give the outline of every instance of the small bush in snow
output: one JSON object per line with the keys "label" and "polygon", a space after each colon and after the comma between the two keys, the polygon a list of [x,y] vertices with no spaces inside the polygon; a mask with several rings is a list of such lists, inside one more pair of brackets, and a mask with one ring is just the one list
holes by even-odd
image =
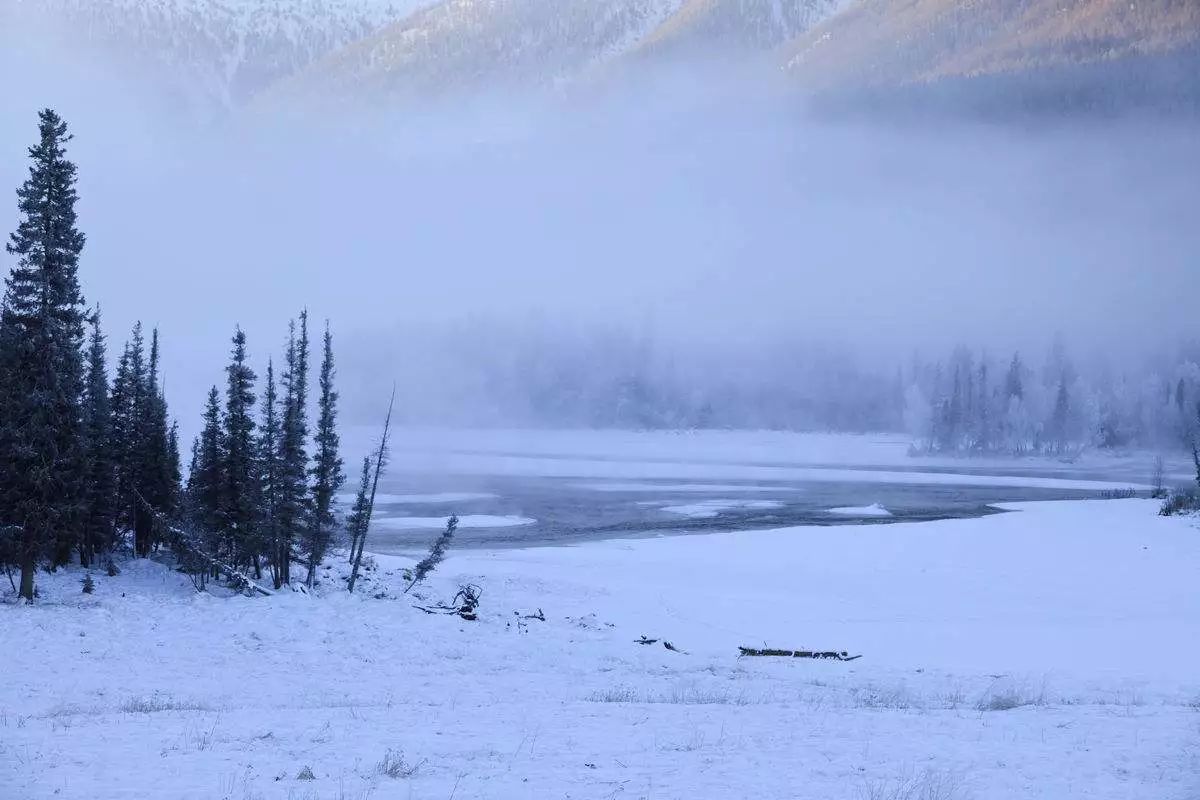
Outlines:
{"label": "small bush in snow", "polygon": [[931,770],[927,770],[919,775],[902,779],[869,783],[859,793],[860,800],[965,800],[969,797],[962,785],[962,781],[956,776],[948,773]]}
{"label": "small bush in snow", "polygon": [[89,572],[82,580],[82,592],[85,594],[94,594],[95,586],[92,576]]}
{"label": "small bush in snow", "polygon": [[310,767],[306,765],[296,776],[296,780],[311,781],[316,779],[314,774]]}
{"label": "small bush in snow", "polygon": [[1164,502],[1158,513],[1162,516],[1172,516],[1177,514],[1193,512],[1200,509],[1200,498],[1195,493],[1188,491],[1178,491],[1170,494]]}
{"label": "small bush in snow", "polygon": [[1045,705],[1044,690],[1035,695],[1014,687],[1008,687],[1002,690],[991,690],[984,694],[975,707],[980,711],[1006,711],[1027,706],[1040,706]]}
{"label": "small bush in snow", "polygon": [[108,577],[115,577],[120,574],[120,569],[116,565],[111,558],[106,561],[106,573]]}
{"label": "small bush in snow", "polygon": [[377,772],[390,778],[396,779],[412,777],[425,762],[423,761],[413,765],[408,764],[404,758],[402,751],[393,751],[389,749],[382,760],[377,764]]}
{"label": "small bush in snow", "polygon": [[193,702],[181,701],[165,696],[156,694],[149,696],[138,696],[127,699],[118,709],[125,713],[155,713],[165,711],[204,711],[211,710],[205,704]]}

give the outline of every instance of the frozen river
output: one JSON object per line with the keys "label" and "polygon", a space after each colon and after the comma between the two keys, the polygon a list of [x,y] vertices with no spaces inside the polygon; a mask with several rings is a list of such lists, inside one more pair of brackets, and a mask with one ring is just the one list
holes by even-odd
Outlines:
{"label": "frozen river", "polygon": [[425,547],[450,513],[461,517],[457,547],[503,547],[574,543],[587,540],[812,525],[880,524],[979,516],[993,512],[995,503],[1096,497],[1112,488],[1144,485],[1148,478],[1148,456],[1080,458],[1074,464],[1046,459],[976,461],[909,458],[900,437],[864,437],[745,432],[675,434],[611,432],[399,432],[391,467],[381,485],[370,549],[381,552],[404,552]]}

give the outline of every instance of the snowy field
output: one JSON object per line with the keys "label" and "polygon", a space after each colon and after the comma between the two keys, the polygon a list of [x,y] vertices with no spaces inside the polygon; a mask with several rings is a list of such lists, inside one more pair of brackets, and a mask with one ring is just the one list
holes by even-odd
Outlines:
{"label": "snowy field", "polygon": [[[295,592],[262,599],[195,594],[186,579],[153,562],[126,562],[119,577],[96,576],[96,594],[81,595],[78,570],[43,577],[39,605],[0,607],[8,648],[0,691],[0,796],[6,798],[273,798],[820,798],[824,800],[1012,800],[1016,798],[1186,799],[1200,797],[1200,590],[1200,533],[1191,520],[1159,518],[1149,500],[1036,503],[990,517],[912,524],[817,527],[589,543],[570,547],[456,551],[415,595],[400,595],[407,558],[375,556],[363,592],[347,597],[332,569],[315,597]],[[425,614],[412,606],[448,600],[468,580],[484,589],[478,621]],[[863,658],[847,662],[738,657],[738,645],[848,651]],[[634,642],[642,635],[672,642],[681,652]]]}

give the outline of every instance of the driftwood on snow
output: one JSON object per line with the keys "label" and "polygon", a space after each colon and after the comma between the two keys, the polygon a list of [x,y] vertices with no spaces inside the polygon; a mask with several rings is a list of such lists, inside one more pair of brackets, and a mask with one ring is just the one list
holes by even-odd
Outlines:
{"label": "driftwood on snow", "polygon": [[[654,638],[649,638],[643,635],[638,639],[633,642],[642,645],[651,645],[659,642],[661,640]],[[688,654],[687,652],[677,647],[669,641],[663,640],[662,642],[665,649],[674,652],[682,654]]]}
{"label": "driftwood on snow", "polygon": [[468,621],[475,621],[477,617],[476,610],[480,603],[482,589],[474,584],[462,585],[450,604],[441,604],[431,607],[414,605],[415,608],[429,614],[440,614],[457,615],[461,618]]}
{"label": "driftwood on snow", "polygon": [[824,651],[792,650],[765,648],[757,648],[739,647],[740,656],[809,658],[816,659],[828,659],[840,661],[852,661],[862,657],[861,654],[850,656],[847,651]]}

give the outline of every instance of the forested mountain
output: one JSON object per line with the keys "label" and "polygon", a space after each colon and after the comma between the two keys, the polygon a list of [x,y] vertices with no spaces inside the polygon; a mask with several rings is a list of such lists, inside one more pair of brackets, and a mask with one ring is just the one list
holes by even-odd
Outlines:
{"label": "forested mountain", "polygon": [[1053,95],[1109,95],[1119,102],[1145,95],[1196,97],[1196,64],[1200,63],[1200,5],[1190,0],[1020,0],[965,3],[954,0],[858,0],[839,13],[796,38],[783,51],[787,72],[804,88],[847,90],[884,89],[950,86],[961,93],[965,84],[981,93],[1021,93],[1034,102]]}
{"label": "forested mountain", "polygon": [[730,56],[759,62],[759,80],[768,81],[782,69],[802,90],[854,90],[955,85],[966,79],[988,79],[972,85],[990,93],[1007,91],[1015,79],[1095,90],[1117,84],[1126,95],[1195,93],[1195,65],[1200,62],[1200,6],[1190,0],[1148,0],[1136,3],[1096,0],[966,3],[947,0],[555,0],[9,0],[7,27],[25,32],[19,40],[58,41],[136,76],[162,83],[175,101],[208,113],[228,111],[265,92],[274,106],[306,102],[401,102],[447,98],[461,92],[591,86],[595,80],[616,77],[633,83],[671,58],[687,72],[711,67]]}

